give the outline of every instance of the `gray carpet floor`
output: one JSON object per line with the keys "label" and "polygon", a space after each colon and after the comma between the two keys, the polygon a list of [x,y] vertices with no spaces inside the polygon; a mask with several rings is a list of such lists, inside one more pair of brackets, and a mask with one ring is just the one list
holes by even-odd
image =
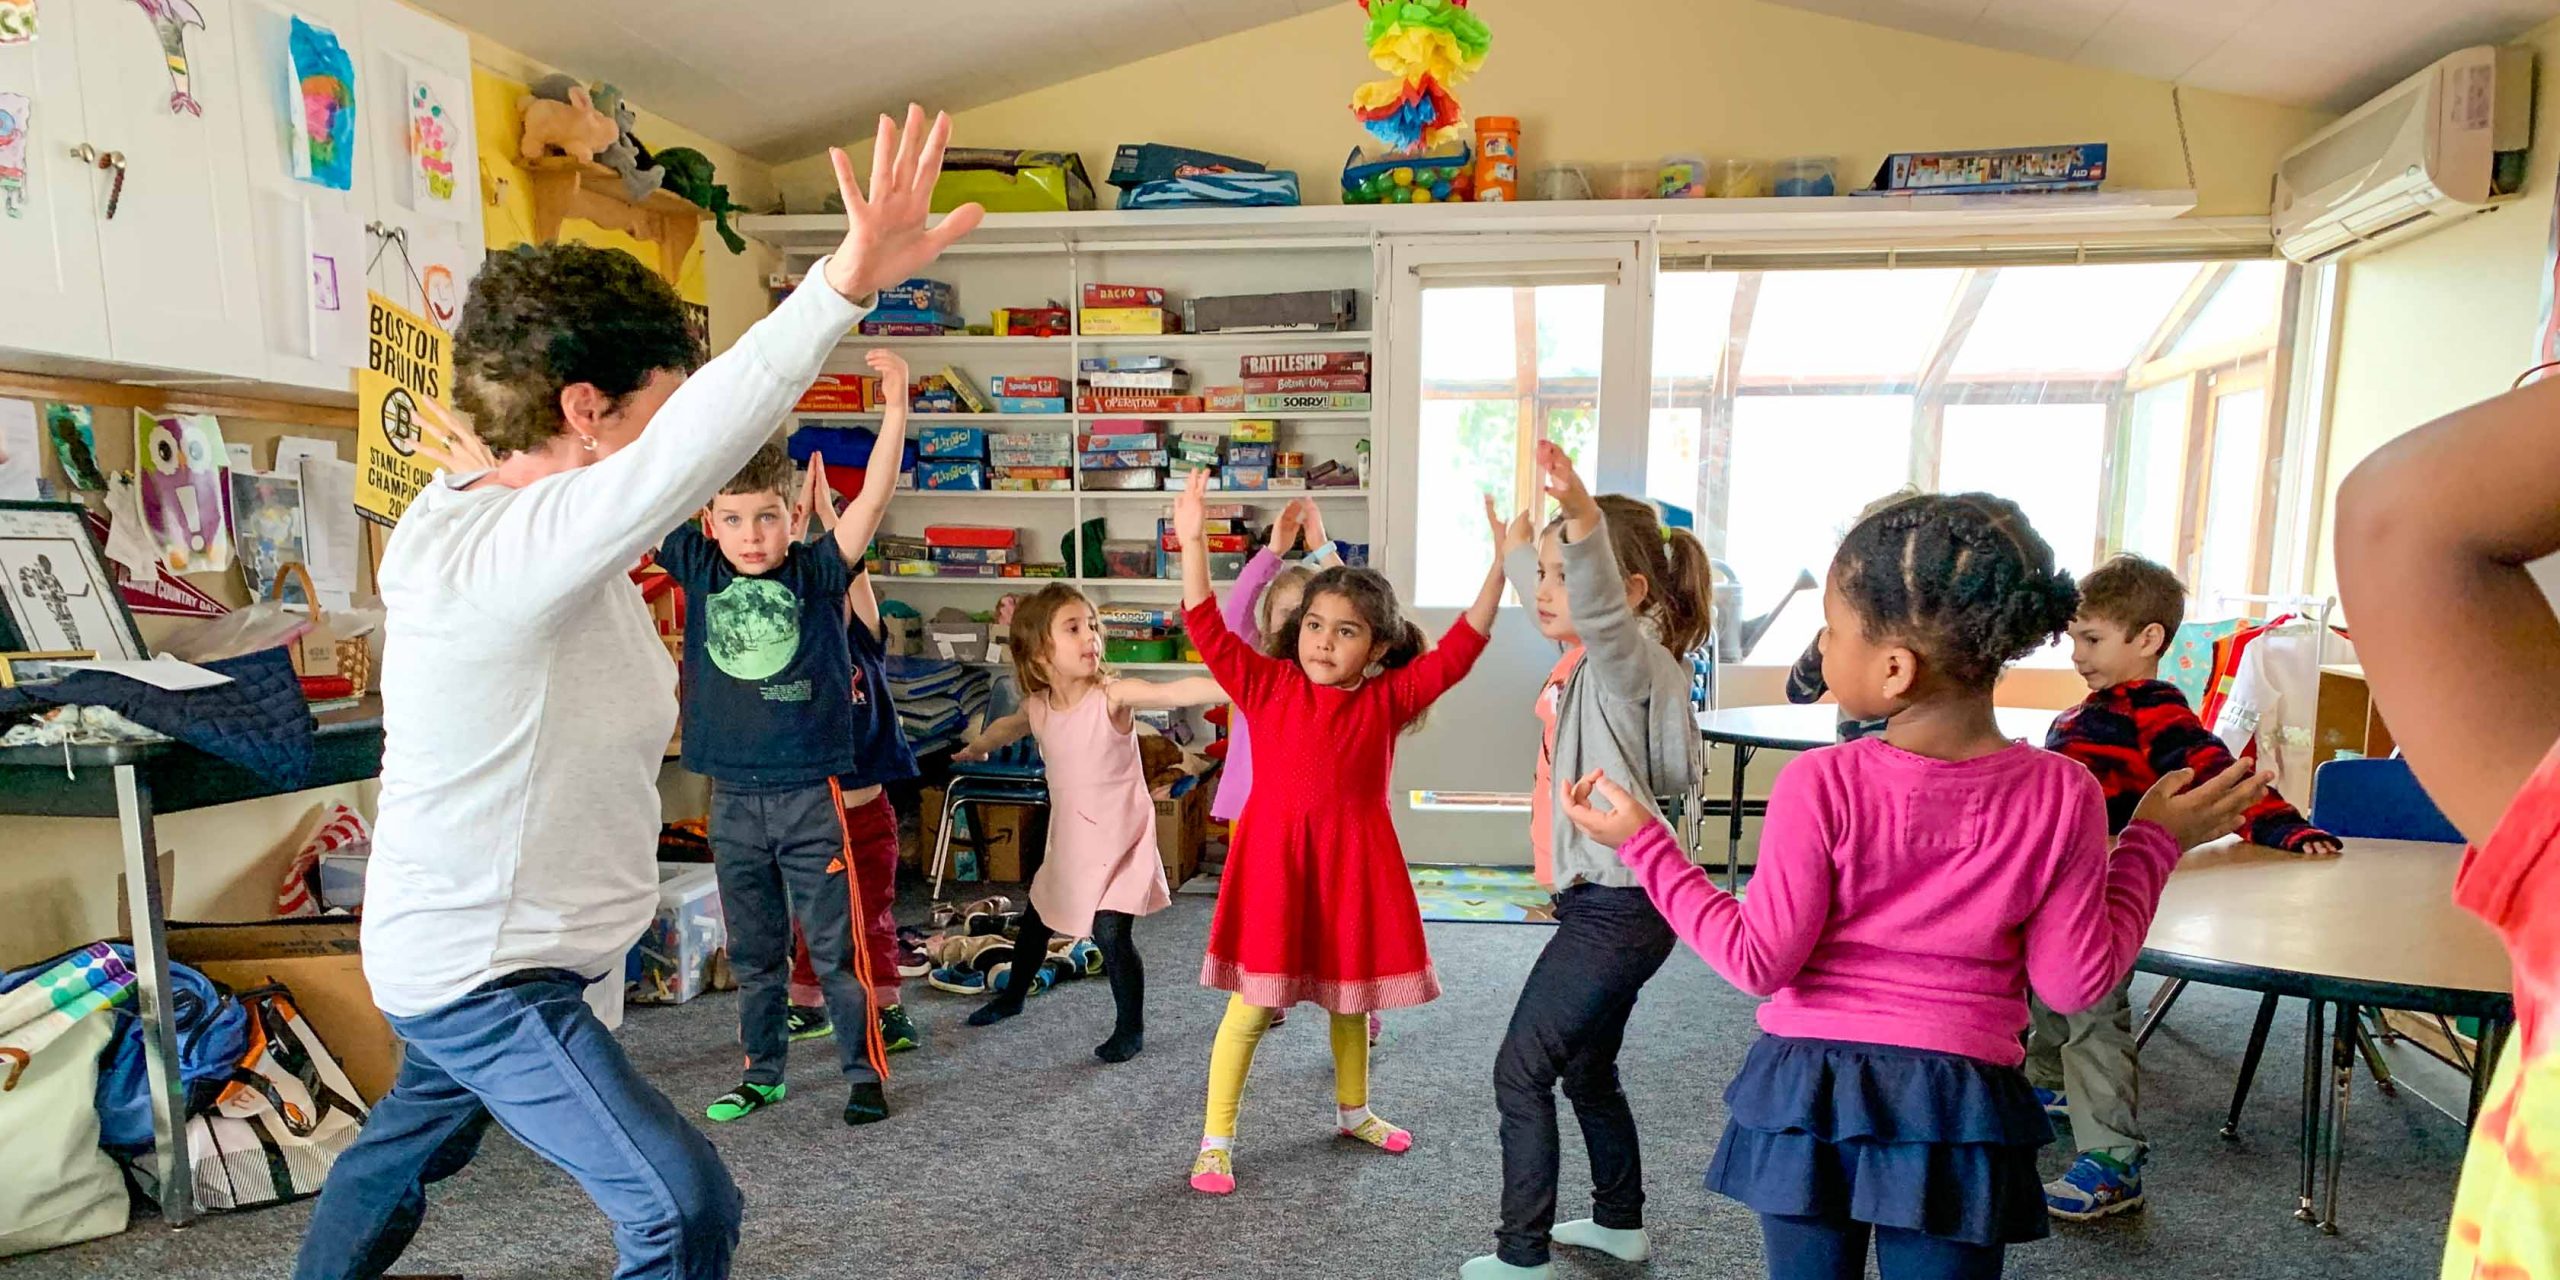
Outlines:
{"label": "gray carpet floor", "polygon": [[[735,1272],[740,1277],[929,1276],[939,1278],[1439,1277],[1490,1246],[1500,1179],[1489,1068],[1520,981],[1551,930],[1522,924],[1430,924],[1428,935],[1448,991],[1436,1004],[1390,1014],[1372,1069],[1375,1108],[1417,1134],[1416,1150],[1399,1159],[1334,1138],[1324,1022],[1311,1008],[1267,1037],[1245,1098],[1236,1195],[1222,1201],[1192,1193],[1183,1179],[1198,1137],[1207,1053],[1224,997],[1195,984],[1213,899],[1188,893],[1137,930],[1152,982],[1147,1051],[1128,1065],[1104,1066],[1089,1051],[1110,1030],[1110,994],[1098,980],[1063,987],[996,1029],[962,1025],[972,1002],[909,983],[927,1046],[895,1059],[891,1121],[859,1132],[843,1127],[831,1044],[795,1045],[787,1103],[712,1133],[749,1206]],[[2351,1114],[2341,1237],[2293,1222],[2301,1014],[2288,1002],[2238,1143],[2216,1138],[2255,997],[2196,987],[2145,1052],[2145,1111],[2154,1142],[2149,1209],[2011,1251],[2011,1277],[2405,1280],[2434,1275],[2461,1153],[2461,1128],[2413,1096],[2384,1097],[2359,1075]],[[1558,1276],[1609,1280],[1761,1275],[1758,1235],[1750,1214],[1699,1185],[1724,1117],[1720,1096],[1753,1033],[1752,1005],[1683,950],[1649,987],[1628,1033],[1621,1071],[1644,1130],[1656,1257],[1642,1266],[1560,1252]],[[608,1275],[613,1259],[607,1226],[570,1181],[494,1132],[477,1163],[432,1191],[429,1220],[401,1269],[499,1280]],[[182,1232],[143,1217],[125,1235],[5,1264],[7,1276],[248,1278],[286,1275],[309,1209],[299,1205],[211,1218]],[[634,1010],[623,1039],[647,1074],[691,1113],[736,1080],[735,996],[714,994],[682,1007]],[[1587,1174],[1566,1107],[1565,1213],[1587,1212]]]}

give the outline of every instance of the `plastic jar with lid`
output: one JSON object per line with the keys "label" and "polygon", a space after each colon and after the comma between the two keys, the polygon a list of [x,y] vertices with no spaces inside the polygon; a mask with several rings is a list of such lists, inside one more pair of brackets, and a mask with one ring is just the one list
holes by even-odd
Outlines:
{"label": "plastic jar with lid", "polygon": [[1477,150],[1473,199],[1479,202],[1505,202],[1519,199],[1520,165],[1518,151],[1520,127],[1517,118],[1498,116],[1478,117],[1474,123]]}

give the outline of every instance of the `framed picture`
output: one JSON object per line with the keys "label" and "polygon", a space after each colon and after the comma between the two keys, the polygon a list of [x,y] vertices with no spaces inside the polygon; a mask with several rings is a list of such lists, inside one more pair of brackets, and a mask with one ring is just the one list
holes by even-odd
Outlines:
{"label": "framed picture", "polygon": [[0,650],[31,651],[90,650],[103,659],[136,660],[150,656],[106,566],[102,551],[83,522],[83,508],[75,503],[0,501]]}

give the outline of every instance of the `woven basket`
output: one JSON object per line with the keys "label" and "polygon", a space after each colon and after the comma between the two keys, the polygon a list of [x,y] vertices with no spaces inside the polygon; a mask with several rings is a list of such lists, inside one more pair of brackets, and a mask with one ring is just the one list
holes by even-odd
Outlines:
{"label": "woven basket", "polygon": [[[352,695],[361,697],[369,692],[373,663],[370,648],[363,636],[337,637],[332,629],[332,647],[337,673],[350,681]],[[288,579],[300,584],[314,627],[328,628],[328,619],[319,602],[319,596],[304,565],[298,562],[286,562],[280,566],[268,594],[268,599],[281,600]],[[308,675],[302,641],[287,645],[297,675]]]}

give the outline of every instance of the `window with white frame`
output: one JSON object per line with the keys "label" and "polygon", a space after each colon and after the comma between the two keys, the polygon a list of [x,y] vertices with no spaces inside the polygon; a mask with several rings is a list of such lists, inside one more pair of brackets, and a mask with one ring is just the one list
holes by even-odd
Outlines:
{"label": "window with white frame", "polygon": [[2265,590],[2273,548],[2281,409],[2271,380],[2289,269],[2278,261],[2149,263],[1807,270],[1666,270],[1659,278],[1653,314],[1652,412],[1647,454],[1648,496],[1691,508],[1721,572],[1740,589],[1723,593],[1747,641],[1743,661],[1783,664],[1801,651],[1821,625],[1817,583],[1841,537],[1863,506],[1906,485],[1932,491],[1986,491],[2016,500],[2074,573],[2120,550],[2168,563],[2199,596]]}

